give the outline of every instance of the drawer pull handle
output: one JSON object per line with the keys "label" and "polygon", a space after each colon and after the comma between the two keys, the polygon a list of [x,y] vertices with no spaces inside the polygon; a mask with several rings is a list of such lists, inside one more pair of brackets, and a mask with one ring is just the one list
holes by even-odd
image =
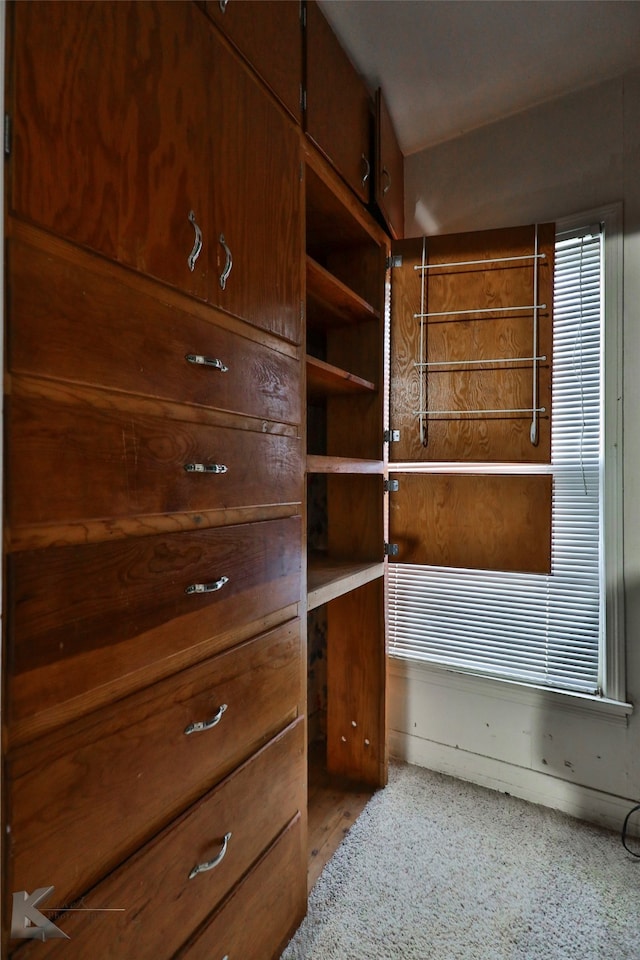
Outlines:
{"label": "drawer pull handle", "polygon": [[189,473],[225,474],[228,470],[227,466],[223,464],[186,463],[184,466],[185,471]]}
{"label": "drawer pull handle", "polygon": [[220,9],[223,14],[226,12],[226,8],[229,1],[230,0],[219,0],[219,5]]}
{"label": "drawer pull handle", "polygon": [[225,266],[220,277],[220,286],[222,290],[225,290],[227,280],[231,272],[233,265],[233,258],[230,249],[225,241],[224,235],[221,233],[219,240],[225,252],[226,260]]}
{"label": "drawer pull handle", "polygon": [[202,241],[202,233],[196,221],[194,210],[191,210],[188,216],[188,218],[194,229],[195,235],[194,245],[188,259],[188,265],[191,272],[194,271],[196,262],[201,252],[203,244]]}
{"label": "drawer pull handle", "polygon": [[228,372],[229,368],[220,360],[216,358],[211,358],[201,355],[187,354],[185,358],[189,363],[196,365],[201,365],[209,368],[213,368],[223,373]]}
{"label": "drawer pull handle", "polygon": [[224,713],[228,709],[228,704],[222,704],[212,718],[206,721],[193,722],[186,727],[184,731],[185,736],[197,732],[209,730],[216,726],[221,720]]}
{"label": "drawer pull handle", "polygon": [[218,591],[228,582],[229,578],[226,576],[222,576],[217,581],[208,583],[198,583],[192,584],[186,588],[185,593],[188,595],[210,593]]}
{"label": "drawer pull handle", "polygon": [[367,158],[363,152],[362,156],[362,160],[364,164],[364,174],[361,181],[363,188],[368,181],[370,174],[370,164]]}
{"label": "drawer pull handle", "polygon": [[389,190],[391,186],[391,176],[388,170],[383,166],[382,172],[382,176],[387,178],[387,182],[383,188],[382,193],[384,197]]}
{"label": "drawer pull handle", "polygon": [[199,864],[192,869],[189,875],[189,879],[192,879],[201,873],[209,871],[213,869],[221,863],[227,852],[229,841],[233,833],[228,832],[223,839],[222,847],[218,855],[213,860]]}

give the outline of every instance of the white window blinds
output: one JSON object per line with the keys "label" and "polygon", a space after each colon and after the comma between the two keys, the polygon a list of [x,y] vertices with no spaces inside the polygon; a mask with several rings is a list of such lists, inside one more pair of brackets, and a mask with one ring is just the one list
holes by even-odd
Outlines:
{"label": "white window blinds", "polygon": [[556,239],[552,450],[553,502],[551,576],[391,564],[389,575],[389,623],[390,651],[393,656],[436,663],[456,669],[585,693],[597,693],[600,688],[601,608],[601,397],[602,260],[603,238],[600,225]]}

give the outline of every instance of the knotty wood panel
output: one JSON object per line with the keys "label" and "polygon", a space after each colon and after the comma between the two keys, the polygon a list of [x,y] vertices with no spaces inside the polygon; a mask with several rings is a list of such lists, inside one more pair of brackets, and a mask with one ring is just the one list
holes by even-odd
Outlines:
{"label": "knotty wood panel", "polygon": [[376,786],[383,786],[387,781],[386,722],[386,654],[384,640],[383,581],[376,580],[332,601],[327,606],[328,629],[327,670],[327,767],[330,772]]}
{"label": "knotty wood panel", "polygon": [[243,55],[297,121],[301,121],[302,49],[303,44],[299,5],[291,0],[244,0],[227,4],[222,11],[219,0],[205,0],[205,7],[208,14]]}
{"label": "knotty wood panel", "polygon": [[[13,393],[10,408],[8,447],[11,465],[7,493],[11,525],[75,523],[101,517],[117,518],[155,514],[213,510],[260,504],[301,503],[303,469],[300,439],[266,433],[211,427],[182,420],[162,419],[145,414],[144,409],[128,414],[121,410],[54,401],[44,404],[39,399]],[[227,467],[227,473],[209,474],[185,471],[186,464],[214,464]]]}
{"label": "knotty wood panel", "polygon": [[[85,960],[89,943],[92,955],[111,960],[134,957],[144,960],[173,956],[191,934],[204,921],[300,811],[305,801],[305,750],[303,721],[296,722],[189,810],[83,898],[83,907],[124,906],[123,912],[95,916],[85,911],[63,915],[59,925],[71,939],[64,942],[65,954],[74,960]],[[60,948],[55,940],[27,945],[20,957],[58,956]],[[198,864],[210,861],[220,853],[225,834],[230,833],[226,855],[215,869],[189,879],[189,872]],[[61,836],[61,856],[70,853]],[[249,925],[256,935],[260,933],[253,922]]]}
{"label": "knotty wood panel", "polygon": [[[151,291],[148,284],[134,284],[131,273],[69,245],[53,242],[43,233],[29,235],[18,226],[7,244],[8,266],[9,367],[12,372],[32,373],[231,411],[271,420],[300,423],[299,361],[230,331],[215,322],[225,315],[211,311],[208,318],[186,297],[180,307]],[[228,368],[226,372],[187,363],[188,354],[218,359]]]}
{"label": "knotty wood panel", "polygon": [[[300,600],[301,528],[299,517],[207,530],[13,554],[9,560],[9,628],[8,669],[10,674],[7,718],[12,726],[35,730],[91,709],[105,688],[115,697],[137,674],[139,687],[148,681],[147,669],[165,661],[165,675],[184,650],[201,649],[200,659],[230,645],[234,630]],[[188,595],[184,591],[193,583],[211,583],[223,576],[230,578],[218,592]]]}
{"label": "knotty wood panel", "polygon": [[550,475],[396,474],[400,490],[390,494],[390,539],[400,547],[396,562],[532,573],[551,573],[551,513],[552,479]]}
{"label": "knotty wood panel", "polygon": [[[462,362],[454,367],[442,365],[421,373],[415,362],[495,360],[507,357],[532,357],[532,310],[430,318],[426,327],[424,350],[420,349],[421,273],[413,268],[422,262],[422,239],[402,242],[393,248],[403,256],[403,266],[392,270],[391,427],[401,430],[401,441],[391,446],[393,460],[550,462],[550,435],[554,224],[539,226],[540,250],[546,254],[539,267],[538,301],[547,305],[539,314],[538,355],[547,357],[539,366],[537,402],[547,410],[540,418],[538,444],[530,444],[531,414],[500,413],[483,415],[434,414],[427,419],[425,446],[420,443],[419,420],[415,413],[420,409],[420,377],[424,377],[426,409],[451,411],[527,409],[532,407],[532,361],[511,364]],[[533,304],[533,260],[511,263],[497,263],[480,266],[429,269],[423,309],[430,313]],[[534,227],[427,238],[427,262],[433,264],[532,254],[534,247]]]}
{"label": "knotty wood panel", "polygon": [[[55,879],[56,897],[67,902],[89,887],[296,717],[300,700],[299,621],[294,621],[170,678],[69,725],[60,733],[35,741],[8,758],[11,833],[9,855],[12,889],[29,889],[39,874]],[[224,703],[227,708],[217,726],[185,736],[187,725],[211,719]],[[71,850],[84,850],[83,858],[61,856],[61,843]],[[126,818],[119,814],[126,807]]]}
{"label": "knotty wood panel", "polygon": [[[217,955],[242,958],[242,960],[261,960],[265,957],[278,958],[306,912],[306,899],[304,883],[304,834],[301,817],[297,817],[286,829],[276,843],[264,856],[248,876],[232,894],[204,930],[176,956],[176,960],[209,960]],[[246,917],[251,917],[253,922],[248,925]],[[277,877],[284,882],[273,882]]]}
{"label": "knotty wood panel", "polygon": [[306,53],[306,74],[307,106],[305,118],[305,128],[308,135],[329,159],[354,192],[365,203],[369,201],[372,170],[370,152],[371,100],[366,86],[347,56],[315,0],[307,2]]}

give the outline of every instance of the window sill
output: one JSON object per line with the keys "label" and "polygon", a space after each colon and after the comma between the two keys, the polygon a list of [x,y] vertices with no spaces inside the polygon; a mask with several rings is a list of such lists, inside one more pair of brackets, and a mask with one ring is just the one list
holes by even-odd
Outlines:
{"label": "window sill", "polygon": [[603,720],[626,725],[628,716],[633,712],[633,705],[626,702],[568,691],[561,691],[501,678],[490,678],[424,662],[407,660],[390,655],[389,668],[391,676],[444,686],[477,695],[506,700],[530,706],[545,705],[553,709],[568,710],[575,713],[596,715]]}

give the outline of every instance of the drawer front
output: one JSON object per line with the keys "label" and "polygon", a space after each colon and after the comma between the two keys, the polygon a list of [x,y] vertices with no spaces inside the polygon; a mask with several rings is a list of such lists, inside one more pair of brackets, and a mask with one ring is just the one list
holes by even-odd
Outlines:
{"label": "drawer front", "polygon": [[177,956],[176,960],[242,960],[278,960],[286,943],[302,920],[306,910],[306,855],[301,818],[297,818],[287,828],[248,876],[231,895],[204,930]]}
{"label": "drawer front", "polygon": [[[11,330],[8,346],[10,371],[51,377],[248,415],[257,418],[296,424],[301,420],[299,361],[215,324],[217,312],[184,299],[167,301],[167,295],[114,264],[110,264],[83,251],[14,225],[14,234],[8,242],[8,313]],[[221,365],[188,362],[186,356],[206,358]]]}
{"label": "drawer front", "polygon": [[301,440],[292,437],[204,425],[187,421],[131,414],[116,410],[16,395],[12,397],[8,447],[10,462],[8,501],[12,525],[63,523],[95,518],[123,518],[143,515],[229,509],[236,507],[301,502],[302,492]]}
{"label": "drawer front", "polygon": [[[10,790],[10,861],[12,891],[37,888],[41,875],[55,877],[56,896],[68,903],[98,880],[297,716],[301,697],[299,621],[295,620],[78,721],[61,732],[27,745],[8,759]],[[67,856],[69,850],[84,850],[82,858]]]}
{"label": "drawer front", "polygon": [[[89,957],[118,960],[129,958],[156,960],[173,957],[190,935],[215,909],[302,808],[305,802],[305,775],[304,722],[299,720],[275,739],[82,899],[84,911],[94,908],[119,908],[122,912],[95,914],[85,912],[64,914],[58,924],[71,939],[64,942],[64,956],[72,960]],[[24,956],[53,956],[59,946],[55,940],[27,947]],[[204,867],[218,862],[206,871]],[[50,882],[55,886],[55,875]]]}
{"label": "drawer front", "polygon": [[[127,681],[126,691],[150,684],[149,668],[155,665],[157,677],[176,671],[186,650],[201,648],[200,658],[228,647],[234,642],[234,631],[300,600],[301,525],[299,516],[294,518],[118,541],[11,554],[8,573],[12,600],[9,651],[9,722],[37,724],[39,717],[64,706],[64,721],[97,705],[106,691],[108,700],[122,690],[121,683]],[[198,592],[204,584],[212,592]]]}

